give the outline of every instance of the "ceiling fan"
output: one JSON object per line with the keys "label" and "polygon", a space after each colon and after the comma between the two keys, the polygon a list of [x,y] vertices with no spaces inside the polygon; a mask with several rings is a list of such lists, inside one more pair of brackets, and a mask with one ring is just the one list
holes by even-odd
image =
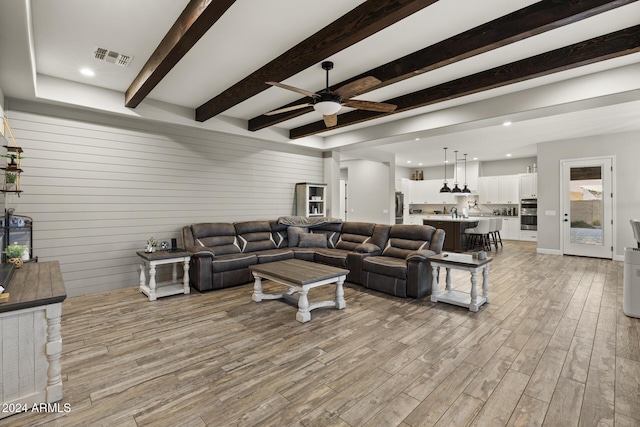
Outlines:
{"label": "ceiling fan", "polygon": [[329,88],[329,72],[333,67],[333,62],[329,61],[322,62],[322,67],[326,72],[326,87],[323,91],[316,93],[281,83],[270,81],[265,83],[302,94],[312,98],[311,102],[278,109],[265,113],[268,116],[295,110],[311,106],[317,111],[323,114],[324,122],[327,127],[337,126],[337,113],[340,109],[342,105],[353,108],[362,110],[378,112],[393,112],[398,106],[391,104],[371,101],[357,100],[349,99],[380,84],[380,80],[372,76],[367,76],[344,85],[331,92]]}

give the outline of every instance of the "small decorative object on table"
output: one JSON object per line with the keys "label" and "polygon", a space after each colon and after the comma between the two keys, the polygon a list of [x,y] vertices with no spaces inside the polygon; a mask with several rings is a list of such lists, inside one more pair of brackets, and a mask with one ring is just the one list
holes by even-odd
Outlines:
{"label": "small decorative object on table", "polygon": [[162,241],[161,244],[161,249],[164,250],[168,250],[169,248],[169,242],[167,241]]}
{"label": "small decorative object on table", "polygon": [[[7,262],[14,264],[17,269],[23,266],[25,260],[29,261],[28,247],[23,245],[18,245],[16,241],[12,245],[8,246],[5,251],[7,258]],[[24,258],[26,253],[26,259]]]}
{"label": "small decorative object on table", "polygon": [[152,237],[147,240],[145,249],[145,253],[151,253],[155,252],[155,247],[157,244],[158,243],[156,239]]}

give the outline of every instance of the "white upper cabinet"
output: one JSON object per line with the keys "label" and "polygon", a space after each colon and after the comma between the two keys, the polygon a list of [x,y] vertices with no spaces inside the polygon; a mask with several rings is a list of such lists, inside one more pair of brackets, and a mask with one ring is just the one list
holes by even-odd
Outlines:
{"label": "white upper cabinet", "polygon": [[[420,181],[410,181],[411,185],[409,199],[411,204],[456,204],[455,196],[450,193],[440,193],[439,191],[443,184],[443,181],[439,180],[424,180]],[[451,182],[448,187],[452,187]],[[405,194],[405,201],[407,196]]]}
{"label": "white upper cabinet", "polygon": [[478,184],[479,204],[517,204],[519,201],[519,187],[520,181],[518,175],[506,175],[504,176],[480,177],[478,180]]}
{"label": "white upper cabinet", "polygon": [[531,173],[529,174],[524,174],[520,175],[520,198],[523,199],[537,198],[537,173]]}

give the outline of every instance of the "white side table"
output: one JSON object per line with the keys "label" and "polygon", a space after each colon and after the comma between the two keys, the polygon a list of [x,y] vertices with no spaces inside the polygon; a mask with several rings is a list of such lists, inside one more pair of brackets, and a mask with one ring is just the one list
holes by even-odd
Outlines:
{"label": "white side table", "polygon": [[[140,292],[148,296],[149,301],[155,301],[157,298],[177,294],[190,294],[189,277],[189,264],[192,253],[185,251],[169,251],[163,250],[151,253],[147,253],[142,251],[136,252],[141,259],[140,270]],[[170,282],[166,282],[156,283],[156,265],[173,264],[172,279]],[[178,282],[177,271],[177,267],[178,263],[183,263],[183,274],[182,283]],[[149,272],[148,277],[146,273],[147,268]]]}
{"label": "white side table", "polygon": [[[428,258],[432,267],[432,289],[431,302],[443,302],[469,308],[468,309],[473,312],[477,312],[480,306],[489,302],[489,273],[488,266],[493,258],[487,258],[483,260],[473,259],[471,255],[454,253],[441,253]],[[451,289],[451,279],[450,270],[455,269],[467,271],[471,273],[471,288],[470,293],[467,293]],[[446,277],[445,290],[440,292],[438,288],[439,276],[439,270],[440,266],[446,268]],[[478,296],[477,289],[477,273],[481,270],[483,279],[482,284],[482,296]]]}

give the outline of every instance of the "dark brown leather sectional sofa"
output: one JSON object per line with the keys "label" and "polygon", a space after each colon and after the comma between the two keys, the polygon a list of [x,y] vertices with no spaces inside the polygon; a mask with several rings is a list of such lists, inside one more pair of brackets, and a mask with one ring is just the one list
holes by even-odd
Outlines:
{"label": "dark brown leather sectional sofa", "polygon": [[350,270],[347,281],[378,291],[401,297],[422,298],[431,294],[431,268],[427,257],[441,252],[444,240],[444,231],[427,225],[390,225],[359,222],[331,222],[309,227],[296,227],[283,224],[276,220],[270,220],[229,223],[200,223],[183,227],[183,241],[186,249],[192,253],[190,275],[191,286],[200,291],[213,290],[252,282],[253,278],[248,267],[256,264],[294,258],[346,268]]}

